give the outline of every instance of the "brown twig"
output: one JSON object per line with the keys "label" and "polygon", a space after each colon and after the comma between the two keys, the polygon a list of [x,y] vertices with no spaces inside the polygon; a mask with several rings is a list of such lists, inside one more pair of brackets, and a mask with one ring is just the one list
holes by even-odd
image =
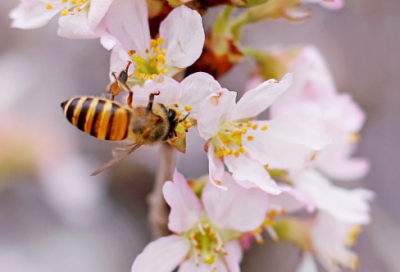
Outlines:
{"label": "brown twig", "polygon": [[169,208],[163,197],[162,189],[165,181],[172,180],[173,173],[175,168],[176,160],[176,150],[170,145],[166,143],[160,145],[159,161],[158,170],[156,176],[154,185],[153,190],[148,197],[149,211],[149,222],[153,238],[156,238],[170,234],[170,232],[167,226],[168,224],[168,220]]}

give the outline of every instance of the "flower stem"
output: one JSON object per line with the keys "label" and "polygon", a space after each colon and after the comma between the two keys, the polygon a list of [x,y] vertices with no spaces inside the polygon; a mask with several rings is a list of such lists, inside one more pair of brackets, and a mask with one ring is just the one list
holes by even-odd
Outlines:
{"label": "flower stem", "polygon": [[176,163],[176,150],[170,145],[166,143],[160,145],[159,162],[158,169],[155,180],[153,190],[148,197],[149,211],[149,222],[153,238],[156,238],[170,234],[168,227],[168,220],[169,208],[163,196],[162,189],[165,181],[172,180],[173,175]]}

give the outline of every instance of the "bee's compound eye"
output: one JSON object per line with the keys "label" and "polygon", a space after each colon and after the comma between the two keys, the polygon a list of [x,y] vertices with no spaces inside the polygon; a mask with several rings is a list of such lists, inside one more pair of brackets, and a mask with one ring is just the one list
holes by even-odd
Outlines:
{"label": "bee's compound eye", "polygon": [[176,116],[176,112],[174,110],[170,109],[169,108],[168,115],[168,119],[173,120],[174,120]]}
{"label": "bee's compound eye", "polygon": [[122,71],[119,76],[120,79],[125,82],[125,80],[126,82],[128,78],[128,74],[124,71]]}

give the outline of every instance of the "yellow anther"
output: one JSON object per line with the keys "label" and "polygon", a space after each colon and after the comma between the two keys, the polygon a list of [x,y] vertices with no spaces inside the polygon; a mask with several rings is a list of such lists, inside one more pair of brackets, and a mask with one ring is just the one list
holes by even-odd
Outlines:
{"label": "yellow anther", "polygon": [[260,129],[263,131],[267,130],[269,128],[267,127],[269,126],[265,125]]}
{"label": "yellow anther", "polygon": [[176,112],[177,116],[181,116],[182,114],[183,113],[179,110],[176,110]]}
{"label": "yellow anther", "polygon": [[242,127],[243,125],[244,124],[240,123],[239,122],[238,127]]}
{"label": "yellow anther", "polygon": [[155,53],[158,53],[159,51],[159,47],[157,46],[155,46],[153,50],[154,50]]}
{"label": "yellow anther", "polygon": [[229,155],[229,154],[228,150],[224,149],[226,150],[223,150],[223,154],[225,157]]}
{"label": "yellow anther", "polygon": [[207,264],[213,264],[215,260],[215,256],[216,255],[212,254],[211,255],[204,258],[204,262]]}
{"label": "yellow anther", "polygon": [[256,125],[253,125],[252,129],[253,127],[253,130],[256,130],[258,128],[258,124],[254,124]]}
{"label": "yellow anther", "polygon": [[157,45],[162,45],[164,41],[165,40],[161,37],[159,37],[156,42],[157,42]]}
{"label": "yellow anther", "polygon": [[69,11],[67,9],[63,9],[61,13],[63,16],[67,16],[69,13]]}
{"label": "yellow anther", "polygon": [[79,6],[77,9],[78,12],[81,12],[82,10]]}
{"label": "yellow anther", "polygon": [[178,133],[178,138],[184,138],[185,137],[185,133],[180,133],[179,135]]}
{"label": "yellow anther", "polygon": [[150,63],[150,67],[152,68],[156,68],[157,64],[155,62],[151,62],[153,63]]}
{"label": "yellow anther", "polygon": [[247,129],[246,128],[242,128],[241,132],[243,133],[241,134],[246,134],[247,133]]}
{"label": "yellow anther", "polygon": [[149,54],[150,50],[149,52],[149,49],[145,49],[145,53],[148,54]]}
{"label": "yellow anther", "polygon": [[265,164],[264,167],[267,168],[269,167],[269,164]]}
{"label": "yellow anther", "polygon": [[133,56],[136,52],[135,50],[130,50],[128,53],[129,56]]}
{"label": "yellow anther", "polygon": [[71,6],[72,5],[76,5],[77,4],[75,0],[71,0],[73,1],[70,1]]}
{"label": "yellow anther", "polygon": [[76,4],[81,4],[82,2],[82,0],[76,0]]}
{"label": "yellow anther", "polygon": [[158,54],[161,55],[165,56],[166,52],[166,49],[165,49],[161,51],[160,50]]}
{"label": "yellow anther", "polygon": [[157,61],[164,64],[165,63],[165,59],[163,55],[158,55],[157,57]]}
{"label": "yellow anther", "polygon": [[218,149],[216,152],[217,157],[222,158],[223,156],[223,154],[222,150]]}
{"label": "yellow anther", "polygon": [[234,154],[235,157],[238,158],[240,154],[239,151],[236,151]]}
{"label": "yellow anther", "polygon": [[249,136],[248,135],[247,140],[250,141],[254,140],[254,136]]}
{"label": "yellow anther", "polygon": [[235,152],[232,147],[231,149],[230,147],[229,154],[232,155],[235,153]]}
{"label": "yellow anther", "polygon": [[187,105],[187,106],[184,107],[187,112],[188,110],[188,112],[192,110],[192,107]]}
{"label": "yellow anther", "polygon": [[152,74],[151,77],[154,81],[157,77],[157,74]]}
{"label": "yellow anther", "polygon": [[277,216],[278,214],[279,213],[275,210],[271,210],[271,211],[267,213],[267,216],[271,218],[273,218]]}
{"label": "yellow anther", "polygon": [[246,126],[249,127],[253,126],[252,125],[252,124],[249,120]]}
{"label": "yellow anther", "polygon": [[155,56],[149,56],[149,61],[153,62],[154,60],[155,62]]}
{"label": "yellow anther", "polygon": [[183,121],[185,124],[191,122],[187,119],[186,119]]}
{"label": "yellow anther", "polygon": [[68,2],[68,0],[62,0],[63,4],[64,3]]}
{"label": "yellow anther", "polygon": [[166,72],[167,74],[168,70],[167,68],[163,68],[161,71],[161,73],[165,74]]}
{"label": "yellow anther", "polygon": [[245,149],[242,147],[240,147],[239,150],[240,153],[244,154],[245,153]]}
{"label": "yellow anther", "polygon": [[50,10],[51,9],[53,8],[52,4],[48,3],[47,5],[46,3],[46,9]]}
{"label": "yellow anther", "polygon": [[153,39],[150,41],[150,46],[153,47],[155,47],[157,45],[157,41]]}
{"label": "yellow anther", "polygon": [[187,123],[183,126],[187,129],[188,129],[193,126],[192,125],[191,123]]}

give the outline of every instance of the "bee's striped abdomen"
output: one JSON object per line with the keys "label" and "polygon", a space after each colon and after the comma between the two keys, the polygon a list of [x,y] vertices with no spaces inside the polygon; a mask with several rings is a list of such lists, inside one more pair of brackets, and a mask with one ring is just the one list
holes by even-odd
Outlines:
{"label": "bee's striped abdomen", "polygon": [[73,98],[61,104],[65,115],[70,122],[75,126],[86,133],[100,139],[115,141],[119,141],[124,139],[128,136],[129,124],[131,112],[118,104],[108,100],[88,97],[76,97],[78,98]]}

